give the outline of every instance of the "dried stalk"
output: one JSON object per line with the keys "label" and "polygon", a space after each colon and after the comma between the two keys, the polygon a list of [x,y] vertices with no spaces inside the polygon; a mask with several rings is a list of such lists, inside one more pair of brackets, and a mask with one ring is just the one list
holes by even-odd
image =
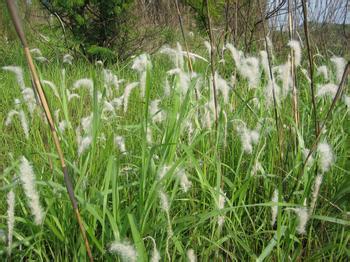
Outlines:
{"label": "dried stalk", "polygon": [[270,52],[270,48],[268,47],[267,32],[266,27],[265,16],[261,6],[260,1],[258,1],[259,8],[262,20],[263,29],[265,44],[265,49],[267,53],[269,72],[269,76],[271,83],[272,87],[273,99],[274,110],[275,122],[279,147],[280,155],[280,160],[282,163],[282,148],[280,136],[280,132],[279,123],[278,118],[279,120],[277,105],[275,90],[275,84],[272,69],[272,55]]}
{"label": "dried stalk", "polygon": [[65,162],[62,150],[55,127],[54,123],[44,91],[42,87],[28,46],[20,19],[18,14],[17,7],[14,0],[7,0],[7,4],[11,17],[11,18],[24,49],[24,51],[26,58],[31,74],[35,89],[46,116],[48,123],[50,127],[51,133],[61,164],[62,169],[64,176],[65,185],[75,213],[80,229],[81,234],[84,240],[85,245],[90,261],[94,261],[93,260],[90,247],[82,221],[74,193],[73,185],[69,176],[67,168]]}
{"label": "dried stalk", "polygon": [[[291,66],[292,86],[292,95],[293,111],[294,119],[296,127],[297,129],[299,126],[299,118],[298,105],[297,86],[295,58],[293,51],[293,50],[290,51],[291,59]],[[293,41],[293,20],[291,4],[292,5],[291,1],[293,0],[288,0],[288,22],[289,28],[288,26],[289,32],[289,39]]]}
{"label": "dried stalk", "polygon": [[304,20],[303,22],[304,26],[304,30],[306,41],[308,55],[309,65],[309,71],[311,83],[310,82],[311,87],[311,91],[313,110],[314,119],[315,131],[315,137],[318,137],[320,130],[319,124],[317,116],[317,110],[315,94],[314,79],[314,78],[313,57],[310,45],[310,40],[308,28],[307,9],[306,0],[302,0],[302,4],[303,16]]}
{"label": "dried stalk", "polygon": [[215,49],[213,36],[211,22],[211,18],[209,10],[208,0],[203,0],[205,1],[207,16],[207,26],[211,50],[210,58],[211,62],[210,61],[212,78],[213,90],[214,101],[215,111],[215,124],[217,130],[218,122],[217,95],[216,90],[215,71]]}

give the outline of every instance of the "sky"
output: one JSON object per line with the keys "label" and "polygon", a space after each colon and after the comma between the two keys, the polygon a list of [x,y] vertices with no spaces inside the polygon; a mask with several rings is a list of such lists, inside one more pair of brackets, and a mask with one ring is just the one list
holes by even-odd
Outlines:
{"label": "sky", "polygon": [[[336,23],[341,24],[345,21],[346,24],[350,24],[350,0],[307,0],[308,6],[308,17],[309,21],[317,21],[321,23],[325,22],[330,23]],[[276,25],[280,27],[287,25],[288,22],[286,13],[288,9],[287,8],[288,0],[280,11],[278,18],[272,19],[270,21],[270,25]],[[296,3],[296,6],[300,6],[297,9],[296,22],[298,25],[302,24],[302,15],[301,0],[289,0]],[[273,10],[276,6],[284,0],[269,0],[269,10]]]}

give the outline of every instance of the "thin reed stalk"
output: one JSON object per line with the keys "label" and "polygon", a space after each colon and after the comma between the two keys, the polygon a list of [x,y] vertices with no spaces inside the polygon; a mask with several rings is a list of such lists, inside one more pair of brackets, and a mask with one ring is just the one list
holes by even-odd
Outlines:
{"label": "thin reed stalk", "polygon": [[310,77],[311,83],[310,81],[313,110],[314,121],[315,131],[315,137],[318,137],[320,130],[319,124],[317,116],[317,109],[315,93],[314,76],[314,69],[312,52],[310,44],[310,40],[308,26],[308,20],[307,16],[308,16],[306,1],[307,3],[307,0],[302,0],[302,4],[303,18],[304,19],[303,23],[306,42],[307,48],[308,57],[309,65],[309,71]]}
{"label": "thin reed stalk", "polygon": [[268,46],[267,31],[266,27],[265,16],[261,6],[260,1],[258,1],[259,8],[262,21],[264,37],[265,45],[265,49],[267,54],[269,71],[269,77],[271,82],[272,88],[273,99],[274,113],[275,122],[279,147],[279,153],[281,164],[282,162],[282,147],[280,135],[279,121],[278,120],[279,118],[278,113],[276,96],[275,89],[275,84],[272,69],[272,55]]}
{"label": "thin reed stalk", "polygon": [[[299,118],[298,103],[297,88],[297,84],[295,58],[293,50],[290,51],[291,59],[291,67],[292,87],[292,96],[293,112],[295,124],[298,129],[299,126]],[[294,28],[293,21],[293,7],[292,0],[288,0],[288,20],[289,40],[293,40],[293,32]]]}
{"label": "thin reed stalk", "polygon": [[211,50],[210,51],[210,62],[212,78],[213,90],[214,101],[215,111],[215,126],[217,130],[218,124],[218,115],[217,96],[216,88],[215,73],[215,54],[216,56],[215,49],[214,40],[212,30],[211,22],[211,18],[209,8],[208,0],[204,0],[205,6],[206,6],[207,18],[207,26]]}
{"label": "thin reed stalk", "polygon": [[36,92],[38,96],[48,122],[56,149],[59,157],[62,169],[64,176],[65,185],[75,213],[80,229],[81,234],[84,240],[85,245],[90,261],[94,261],[93,260],[90,247],[82,221],[78,207],[78,204],[75,197],[73,185],[66,166],[62,150],[55,127],[55,126],[44,91],[42,87],[30,52],[20,19],[15,1],[7,0],[7,4],[11,17],[11,18],[24,49],[24,51]]}

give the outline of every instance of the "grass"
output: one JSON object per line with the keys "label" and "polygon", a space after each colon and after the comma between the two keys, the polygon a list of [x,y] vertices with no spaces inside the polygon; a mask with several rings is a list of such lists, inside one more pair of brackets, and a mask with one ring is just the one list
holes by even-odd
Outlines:
{"label": "grass", "polygon": [[[272,106],[264,106],[266,77],[262,76],[259,87],[255,90],[249,89],[246,80],[238,76],[234,89],[229,92],[229,103],[225,104],[222,95],[218,92],[219,115],[218,127],[207,128],[203,114],[210,95],[210,66],[201,60],[194,62],[194,71],[202,76],[201,97],[197,101],[194,94],[195,80],[190,81],[188,92],[181,94],[181,82],[179,76],[168,76],[172,90],[169,97],[164,96],[163,90],[166,72],[174,67],[168,56],[157,54],[151,57],[152,65],[146,72],[146,95],[142,99],[138,88],[132,91],[127,114],[120,108],[113,114],[102,115],[104,101],[120,96],[124,89],[125,83],[107,99],[101,67],[77,60],[71,65],[62,65],[59,60],[63,54],[54,55],[48,64],[37,64],[41,78],[54,82],[58,88],[60,99],[45,85],[45,89],[52,111],[60,109],[59,121],[66,120],[72,124],[64,133],[59,133],[67,164],[75,186],[75,191],[94,257],[98,261],[115,261],[118,256],[107,251],[112,241],[128,242],[135,247],[140,261],[148,261],[153,249],[153,237],[163,260],[186,260],[188,250],[193,249],[199,261],[252,260],[345,260],[350,256],[349,203],[349,109],[340,100],[322,138],[330,144],[336,157],[334,165],[325,173],[316,207],[308,222],[305,235],[297,233],[298,218],[292,209],[302,207],[305,200],[310,203],[315,175],[316,163],[298,180],[303,163],[302,140],[308,148],[315,141],[312,113],[310,86],[299,68],[297,73],[299,96],[300,128],[295,130],[291,94],[283,99],[278,109],[281,128],[281,148],[278,144]],[[30,138],[26,140],[17,117],[9,127],[4,125],[8,112],[14,107],[13,100],[22,96],[13,74],[1,70],[0,79],[1,112],[0,117],[0,161],[1,177],[0,230],[7,233],[6,194],[12,189],[16,194],[14,240],[12,247],[12,260],[57,261],[86,261],[85,248],[64,185],[63,176],[47,125],[39,115],[40,109],[31,118],[26,110],[30,126]],[[45,219],[41,226],[35,225],[20,184],[18,171],[19,159],[23,155],[33,164],[41,203],[45,210]],[[92,145],[81,155],[77,154],[76,130],[82,118],[94,113],[91,128]],[[251,154],[243,152],[240,136],[236,129],[240,120],[246,121],[248,129],[255,129],[260,122],[260,137]],[[93,78],[94,86],[93,98],[83,89],[76,91],[81,97],[68,103],[65,93],[79,78]],[[4,65],[12,64],[24,67],[25,84],[30,86],[30,79],[20,49],[16,45],[5,53]],[[119,78],[126,79],[126,83],[139,81],[139,75],[131,69],[131,61],[109,67]],[[154,123],[149,111],[150,101],[160,98],[160,109],[167,115],[162,122]],[[235,69],[232,59],[227,52],[224,64],[218,63],[218,71],[224,79],[229,80]],[[279,191],[277,223],[271,227],[271,199],[275,188]],[[332,101],[328,98],[319,98],[317,104],[319,119],[323,120]],[[177,174],[180,169],[184,170],[192,185],[186,193],[181,189],[181,178]],[[127,152],[123,154],[114,144],[114,135],[124,136]],[[168,196],[170,206],[168,216],[160,202],[160,191]],[[0,255],[7,258],[6,242],[0,242]],[[260,162],[264,169],[253,174],[256,161]],[[169,167],[163,178],[158,177],[165,165]],[[326,63],[331,67],[325,58],[318,58],[317,65]],[[219,208],[219,197],[225,198],[224,208]],[[218,227],[219,216],[224,216],[224,226]],[[316,77],[316,84],[325,83],[321,77]],[[148,130],[152,130],[152,141],[148,141]],[[262,106],[253,105],[255,96]],[[102,93],[102,100],[97,99],[97,91]]]}

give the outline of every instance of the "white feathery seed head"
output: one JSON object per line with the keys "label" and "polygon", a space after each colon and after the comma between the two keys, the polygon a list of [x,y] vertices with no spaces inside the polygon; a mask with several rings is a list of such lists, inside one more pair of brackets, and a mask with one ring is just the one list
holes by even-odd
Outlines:
{"label": "white feathery seed head", "polygon": [[331,96],[329,97],[334,98],[337,92],[338,86],[334,84],[330,83],[326,84],[318,86],[317,91],[317,92],[316,96],[318,97]]}
{"label": "white feathery seed head", "polygon": [[220,91],[223,97],[224,103],[227,104],[229,99],[229,87],[226,81],[216,72],[215,73],[215,78],[218,92],[219,91]]}
{"label": "white feathery seed head", "polygon": [[161,167],[158,173],[158,180],[162,180],[167,173],[170,169],[170,166],[166,165],[165,165]]}
{"label": "white feathery seed head", "polygon": [[211,55],[211,46],[209,42],[208,41],[204,41],[204,45],[207,50],[207,51],[209,55],[210,58]]}
{"label": "white feathery seed head", "polygon": [[329,78],[327,66],[325,65],[323,65],[317,68],[317,73],[318,75],[322,75],[327,82]]}
{"label": "white feathery seed head", "polygon": [[126,113],[128,108],[128,104],[130,95],[132,90],[140,84],[137,82],[133,82],[131,83],[126,85],[123,96],[124,109],[124,113]]}
{"label": "white feathery seed head", "polygon": [[192,186],[192,182],[188,180],[187,174],[186,173],[184,169],[180,169],[177,173],[177,176],[180,180],[180,184],[183,191],[184,192],[186,193],[190,188]]}
{"label": "white feathery seed head", "polygon": [[320,187],[322,183],[323,179],[323,174],[318,174],[315,179],[312,192],[312,197],[310,205],[310,212],[314,212],[313,211],[315,207],[316,203],[319,193]]}
{"label": "white feathery seed head", "polygon": [[24,133],[27,140],[29,137],[29,128],[27,118],[23,110],[20,110],[19,113],[20,122]]}
{"label": "white feathery seed head", "polygon": [[253,150],[253,145],[255,145],[258,143],[260,135],[257,129],[255,130],[251,130],[246,127],[246,122],[245,124],[242,120],[243,123],[239,124],[236,128],[236,129],[239,134],[241,140],[242,148],[243,146],[243,151],[247,153],[247,154],[251,154]]}
{"label": "white feathery seed head", "polygon": [[35,182],[35,175],[32,167],[28,160],[23,156],[22,156],[19,168],[21,182],[31,210],[32,215],[34,216],[34,220],[35,224],[39,225],[42,223],[44,215],[43,214],[43,210],[40,203],[39,199],[39,195],[36,189]]}
{"label": "white feathery seed head", "polygon": [[329,170],[334,162],[334,155],[331,146],[326,142],[322,142],[321,144],[320,142],[317,148],[319,167],[320,165],[320,171],[324,173],[328,171],[330,171]]}
{"label": "white feathery seed head", "polygon": [[92,142],[92,137],[88,135],[89,136],[82,137],[84,138],[78,138],[77,136],[78,148],[78,153],[79,157],[81,155],[88,149]]}
{"label": "white feathery seed head", "polygon": [[29,111],[31,115],[32,115],[36,107],[36,101],[34,92],[32,88],[24,88],[22,91],[23,102],[24,101],[25,101]]}
{"label": "white feathery seed head", "polygon": [[309,215],[307,207],[303,206],[305,207],[301,207],[293,209],[292,210],[297,214],[298,218],[298,225],[296,229],[299,234],[305,234],[306,232],[306,226],[308,222],[309,218]]}
{"label": "white feathery seed head", "polygon": [[160,99],[157,99],[150,102],[150,110],[149,108],[151,118],[154,123],[161,122],[164,120],[164,115],[162,110],[160,109],[159,108]]}
{"label": "white feathery seed head", "polygon": [[9,126],[12,122],[12,120],[15,115],[19,115],[19,112],[15,110],[10,110],[8,113],[5,123],[5,126]]}
{"label": "white feathery seed head", "polygon": [[132,69],[139,72],[143,72],[146,71],[147,67],[147,66],[151,66],[151,64],[149,58],[147,54],[141,54],[135,58],[133,62]]}
{"label": "white feathery seed head", "polygon": [[70,64],[71,65],[73,60],[73,56],[69,54],[65,54],[63,57],[63,63],[66,64]]}
{"label": "white feathery seed head", "polygon": [[136,250],[134,246],[127,242],[113,241],[115,242],[110,243],[109,247],[109,251],[112,253],[115,253],[119,255],[122,260],[122,261],[129,262],[136,262],[137,260],[138,255]]}
{"label": "white feathery seed head", "polygon": [[73,90],[76,90],[84,87],[85,88],[88,90],[91,97],[93,96],[93,83],[92,79],[87,78],[83,78],[76,81],[75,82],[73,85]]}
{"label": "white feathery seed head", "polygon": [[41,50],[38,48],[32,48],[34,49],[30,49],[30,53],[31,53],[35,56],[40,56],[38,57],[43,56]]}
{"label": "white feathery seed head", "polygon": [[123,137],[121,136],[115,136],[114,139],[114,143],[116,147],[118,147],[119,150],[122,154],[126,154],[127,151],[126,150],[125,141]]}
{"label": "white feathery seed head", "polygon": [[241,54],[238,49],[235,48],[232,44],[228,43],[227,42],[226,47],[231,53],[232,57],[233,58],[235,63],[237,67],[240,67],[241,63]]}
{"label": "white feathery seed head", "polygon": [[56,85],[52,82],[47,80],[42,80],[41,83],[46,85],[50,87],[54,94],[57,98],[61,98],[60,97],[58,93]]}
{"label": "white feathery seed head", "polygon": [[166,193],[162,191],[159,191],[159,195],[161,207],[164,212],[168,213],[170,208],[170,205],[168,197]]}
{"label": "white feathery seed head", "polygon": [[10,256],[12,248],[13,232],[15,220],[14,218],[15,204],[15,195],[13,191],[11,190],[7,195],[7,203],[8,207],[7,212],[7,228],[8,232],[7,235],[8,253]]}
{"label": "white feathery seed head", "polygon": [[271,226],[274,226],[275,225],[278,212],[278,208],[277,203],[278,203],[279,195],[278,189],[275,189],[271,200],[273,204],[273,206],[271,208],[271,213],[272,217],[271,222]]}
{"label": "white feathery seed head", "polygon": [[22,68],[17,66],[6,66],[2,67],[3,70],[11,72],[15,74],[17,82],[21,89],[22,90],[26,88],[25,85],[24,81],[23,72]]}
{"label": "white feathery seed head", "polygon": [[342,76],[346,66],[346,61],[345,59],[341,57],[333,56],[331,59],[331,61],[334,65],[336,69],[336,79],[337,83],[340,83],[342,78]]}
{"label": "white feathery seed head", "polygon": [[301,65],[302,57],[302,53],[301,49],[300,42],[295,40],[291,40],[290,42],[289,40],[288,46],[293,50],[294,56],[295,66],[299,66]]}
{"label": "white feathery seed head", "polygon": [[197,260],[196,255],[193,249],[189,249],[188,251],[187,249],[187,258],[189,262],[196,262]]}

